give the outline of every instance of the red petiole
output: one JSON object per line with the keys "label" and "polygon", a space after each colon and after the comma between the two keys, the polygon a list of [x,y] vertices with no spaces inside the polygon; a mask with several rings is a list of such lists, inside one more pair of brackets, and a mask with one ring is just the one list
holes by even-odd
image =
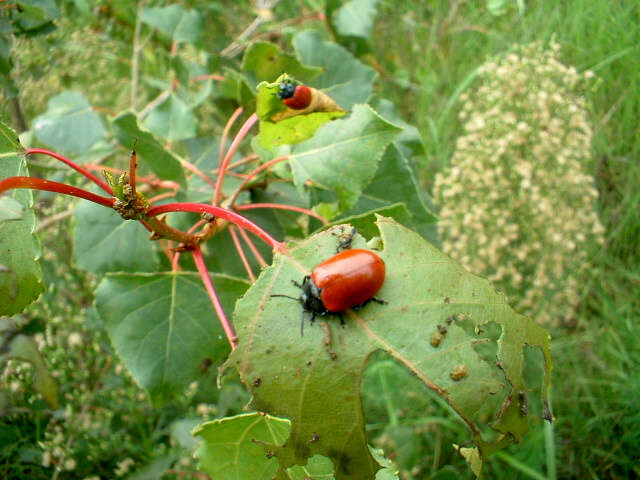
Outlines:
{"label": "red petiole", "polygon": [[94,202],[103,206],[112,208],[116,199],[101,196],[76,187],[61,183],[38,178],[18,176],[19,177],[10,177],[0,181],[0,193],[13,189],[27,188],[58,193],[73,196]]}
{"label": "red petiole", "polygon": [[276,240],[265,231],[255,224],[246,218],[230,210],[212,205],[184,202],[186,203],[174,203],[151,207],[147,212],[147,216],[151,218],[163,214],[173,212],[183,212],[210,213],[217,217],[235,224],[240,227],[250,231],[270,245],[274,250],[283,251],[285,244]]}
{"label": "red petiole", "polygon": [[97,185],[108,194],[113,195],[112,187],[105,182],[94,175],[85,168],[66,158],[49,150],[37,148],[29,148],[24,151],[25,155],[39,154],[43,154],[59,160],[78,172]]}

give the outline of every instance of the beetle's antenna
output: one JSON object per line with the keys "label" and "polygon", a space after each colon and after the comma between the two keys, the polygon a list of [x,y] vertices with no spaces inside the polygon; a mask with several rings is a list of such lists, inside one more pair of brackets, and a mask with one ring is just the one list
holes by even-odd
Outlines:
{"label": "beetle's antenna", "polygon": [[273,294],[269,296],[272,297],[279,297],[291,299],[295,301],[299,301],[299,299],[297,298],[286,295],[280,294]]}

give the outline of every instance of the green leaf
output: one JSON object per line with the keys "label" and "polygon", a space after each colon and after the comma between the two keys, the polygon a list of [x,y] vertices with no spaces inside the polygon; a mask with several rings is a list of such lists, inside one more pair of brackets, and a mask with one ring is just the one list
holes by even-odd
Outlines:
{"label": "green leaf", "polygon": [[145,122],[145,127],[158,136],[169,142],[175,142],[195,137],[197,133],[198,121],[196,117],[188,106],[175,93],[171,93],[167,99],[150,113]]}
{"label": "green leaf", "polygon": [[[265,452],[264,444],[279,444],[284,442],[290,431],[290,421],[259,413],[249,413],[204,423],[194,429],[194,436],[201,437],[201,443],[195,455],[199,460],[199,468],[217,480],[272,479],[279,468],[278,463],[270,456],[269,451]],[[312,456],[305,466],[295,466],[287,470],[287,478],[294,480],[303,480],[311,478],[333,479],[333,465],[330,459],[321,455]],[[379,471],[376,480],[397,479],[397,473],[388,460],[375,450],[374,457],[385,464],[385,468]],[[319,441],[314,437],[311,441]]]}
{"label": "green leaf", "polygon": [[312,137],[318,128],[328,122],[337,118],[344,116],[345,112],[337,111],[339,112],[320,112],[302,115],[293,116],[277,122],[263,121],[260,122],[260,130],[259,141],[263,148],[270,149],[274,147],[286,144],[292,144],[299,143],[307,139]]}
{"label": "green leaf", "polygon": [[159,266],[155,243],[149,240],[149,233],[138,221],[127,221],[120,217],[114,210],[89,202],[79,202],[75,209],[75,225],[73,257],[75,265],[85,270],[97,273],[104,273],[117,271],[136,272],[145,272],[156,271]]}
{"label": "green leaf", "polygon": [[59,404],[57,383],[49,373],[43,360],[38,350],[36,342],[30,337],[20,333],[19,331],[9,318],[0,318],[0,365],[10,359],[16,359],[26,361],[32,364],[35,370],[33,381],[33,388],[42,395],[49,406],[53,409],[57,409]]}
{"label": "green leaf", "polygon": [[324,68],[324,73],[314,79],[313,86],[322,90],[331,97],[344,109],[350,109],[354,104],[366,102],[370,95],[377,75],[374,69],[363,64],[345,49],[334,43],[322,40],[316,32],[306,31],[295,36],[293,41],[296,52],[303,63],[310,65]]}
{"label": "green leaf", "polygon": [[201,37],[202,23],[201,18],[198,12],[194,10],[186,10],[183,6],[176,4],[163,7],[144,7],[142,14],[142,21],[148,25],[158,30],[168,38],[179,43],[196,43]]}
{"label": "green leaf", "polygon": [[375,109],[382,117],[395,124],[403,128],[402,133],[396,138],[395,143],[401,151],[404,156],[410,159],[414,157],[422,158],[425,154],[425,150],[420,133],[416,127],[403,120],[399,115],[394,105],[388,100],[378,97],[374,97],[370,103],[371,107]]}
{"label": "green leaf", "polygon": [[345,211],[356,203],[362,191],[373,177],[386,147],[402,129],[387,122],[367,105],[356,105],[349,116],[324,124],[312,138],[296,145],[290,159],[294,181],[301,193],[309,186],[329,192],[325,202],[336,202],[337,211]]}
{"label": "green leaf", "polygon": [[[120,274],[107,276],[100,282],[96,295],[97,311],[105,323],[115,349],[138,384],[149,392],[152,403],[156,406],[162,405],[179,394],[191,383],[202,376],[200,367],[203,361],[220,362],[230,348],[199,276],[194,273],[160,273],[156,274]],[[244,281],[220,275],[212,275],[212,279],[224,307],[230,312],[235,301],[246,289],[248,284]]]}
{"label": "green leaf", "polygon": [[374,211],[382,212],[384,208],[397,207],[399,202],[406,207],[401,218],[391,214],[408,227],[418,232],[426,239],[435,240],[437,236],[434,226],[438,218],[432,212],[431,201],[420,188],[408,160],[402,154],[394,141],[384,153],[374,177],[361,195],[356,205],[343,216],[348,217]]}
{"label": "green leaf", "polygon": [[[4,206],[18,203],[25,208],[21,220],[0,222],[0,316],[10,316],[21,312],[45,290],[39,260],[41,252],[39,243],[33,233],[35,222],[35,215],[33,209],[33,195],[29,189],[15,189],[5,193],[3,197]],[[16,176],[28,175],[23,149],[14,130],[0,121],[0,179]]]}
{"label": "green leaf", "polygon": [[135,141],[135,147],[138,153],[138,162],[141,166],[148,165],[156,175],[163,179],[175,181],[186,187],[186,178],[180,162],[176,156],[164,148],[162,144],[147,130],[143,129],[139,126],[137,116],[132,112],[124,112],[116,117],[113,121],[114,132],[117,139],[122,144],[132,148]]}
{"label": "green leaf", "polygon": [[308,82],[314,77],[321,73],[323,69],[316,67],[311,67],[301,64],[297,57],[289,53],[284,52],[276,45],[272,43],[262,41],[258,41],[249,45],[245,53],[242,63],[242,70],[252,77],[251,79],[252,83],[256,84],[262,81],[272,81],[286,71],[290,76],[301,78]]}
{"label": "green leaf", "polygon": [[[319,263],[334,254],[337,242],[335,234],[344,231],[344,227],[331,229],[290,248],[287,256],[276,256],[272,266],[264,270],[256,283],[238,303],[234,318],[239,343],[224,366],[236,368],[252,394],[251,409],[291,419],[291,433],[285,442],[271,446],[283,468],[303,464],[315,454],[325,455],[333,460],[336,480],[372,480],[380,467],[370,454],[367,446],[360,395],[360,384],[367,359],[374,351],[382,350],[400,362],[429,388],[439,394],[469,427],[472,439],[485,456],[517,440],[529,429],[524,405],[529,388],[523,378],[523,352],[526,346],[540,348],[545,360],[543,393],[545,406],[551,365],[548,333],[533,321],[514,312],[501,294],[495,293],[489,282],[471,274],[415,233],[389,219],[380,218],[378,222],[384,248],[380,253],[387,267],[386,281],[377,296],[388,301],[384,306],[373,302],[361,310],[346,312],[346,325],[342,328],[335,317],[321,318],[300,337],[299,328],[302,313],[299,303],[286,298],[270,298],[274,294],[296,296],[301,293],[290,281],[300,279]],[[492,445],[484,436],[486,418],[498,418],[490,427],[503,433]],[[366,247],[361,237],[355,236],[354,248]],[[316,442],[307,441],[314,435],[318,436]]]}
{"label": "green leaf", "polygon": [[55,0],[21,0],[19,3],[20,13],[17,17],[16,24],[20,30],[32,33],[37,30],[40,30],[50,25],[52,21],[61,15]]}
{"label": "green leaf", "polygon": [[337,31],[342,36],[349,36],[360,37],[366,39],[370,38],[374,23],[374,19],[377,12],[377,8],[378,0],[351,0],[343,3],[341,7],[332,12],[332,24]]}
{"label": "green leaf", "polygon": [[224,79],[218,84],[218,90],[221,97],[231,99],[244,106],[251,106],[252,109],[255,101],[255,93],[254,93],[256,82],[248,79],[246,75],[244,75],[237,71],[227,67],[222,67]]}
{"label": "green leaf", "polygon": [[2,196],[4,197],[0,197],[0,223],[6,221],[15,220],[19,220],[23,218],[24,214],[24,206],[19,202],[7,196]]}
{"label": "green leaf", "polygon": [[261,444],[265,443],[282,444],[289,434],[289,421],[265,415],[254,413],[249,413],[233,417],[216,420],[198,426],[194,431],[194,435],[202,438],[201,444],[195,454],[199,461],[199,467],[213,478],[220,480],[242,479],[261,480],[271,480],[279,468],[277,460],[266,455]]}
{"label": "green leaf", "polygon": [[[313,455],[305,466],[294,466],[286,470],[288,476],[293,480],[307,480],[310,478],[315,479],[332,480],[335,478],[333,474],[333,464],[330,458],[320,455]],[[389,460],[384,457],[381,450],[370,450],[374,458],[383,468],[376,473],[376,480],[398,480],[398,470],[393,466]]]}
{"label": "green leaf", "polygon": [[100,117],[95,113],[86,98],[79,92],[68,91],[49,99],[47,112],[35,118],[33,124],[33,132],[40,141],[57,150],[81,154],[86,152],[99,142],[106,140],[106,133]]}
{"label": "green leaf", "polygon": [[202,19],[198,11],[194,9],[190,9],[183,14],[175,29],[173,36],[174,41],[180,43],[196,43],[201,39],[202,31]]}

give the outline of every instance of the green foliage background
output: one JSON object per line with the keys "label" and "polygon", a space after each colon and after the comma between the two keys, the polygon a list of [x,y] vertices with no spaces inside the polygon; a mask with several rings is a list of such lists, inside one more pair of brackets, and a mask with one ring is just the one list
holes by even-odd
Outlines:
{"label": "green foliage background", "polygon": [[[513,44],[554,38],[562,45],[566,64],[593,70],[602,82],[598,90],[589,94],[595,131],[594,159],[601,218],[608,232],[604,246],[597,253],[591,277],[581,292],[581,302],[574,323],[552,332],[556,372],[552,398],[556,423],[535,425],[522,444],[491,458],[487,478],[629,478],[640,475],[634,456],[639,444],[637,399],[640,395],[638,328],[640,305],[639,194],[640,112],[640,8],[634,2],[570,1],[407,2],[404,10],[391,1],[353,2],[328,1],[327,12],[335,15],[333,38],[361,58],[378,77],[373,93],[392,101],[399,118],[417,128],[423,147],[413,137],[397,144],[416,168],[423,190],[430,190],[435,173],[446,167],[459,132],[457,99],[474,81],[476,68],[490,55],[508,51]],[[218,392],[213,372],[163,409],[153,409],[113,355],[106,331],[92,307],[93,276],[77,268],[84,260],[71,257],[68,203],[41,193],[36,200],[43,223],[38,228],[43,247],[43,272],[48,291],[21,319],[22,331],[33,334],[62,389],[65,411],[53,414],[31,385],[35,371],[25,364],[13,365],[2,374],[0,475],[51,479],[54,460],[67,478],[159,478],[168,467],[194,473],[188,431],[201,421],[240,412],[247,399],[243,389],[231,380]],[[1,116],[20,130],[37,130],[37,121],[66,89],[81,92],[88,105],[112,114],[160,100],[174,128],[164,131],[165,140],[182,139],[197,131],[200,139],[185,142],[192,158],[208,155],[204,143],[214,144],[237,100],[251,101],[247,84],[227,69],[238,64],[242,55],[232,56],[234,41],[257,16],[245,2],[196,0],[173,6],[170,18],[181,18],[177,24],[163,17],[162,2],[149,2],[139,24],[136,13],[145,2],[45,1],[39,18],[20,24],[14,35],[0,36]],[[435,394],[426,394],[417,381],[392,359],[380,358],[365,372],[364,395],[368,432],[378,446],[391,453],[405,478],[463,478],[470,475],[466,462],[455,455],[449,445],[464,436],[464,427]],[[290,39],[301,26],[314,28],[320,5],[316,2],[280,1],[254,37],[278,41]],[[91,146],[60,140],[77,159],[97,161],[113,150],[99,129],[92,129]],[[29,166],[32,172],[55,179],[77,182],[65,169],[34,159]],[[193,85],[192,78],[216,72],[228,73],[227,80],[213,93],[209,81]],[[191,87],[180,96],[161,97],[174,78]],[[45,129],[22,138],[31,145],[49,138]],[[136,125],[139,137],[157,121],[150,113],[144,125]],[[179,58],[170,54],[171,40],[182,46]],[[137,58],[130,48],[136,42],[146,47]],[[0,26],[7,27],[8,12],[0,10]],[[361,8],[355,21],[344,6]],[[304,53],[304,37],[294,46]],[[80,110],[91,119],[91,109]],[[124,116],[119,121],[131,129]],[[153,144],[146,156],[153,157]]]}

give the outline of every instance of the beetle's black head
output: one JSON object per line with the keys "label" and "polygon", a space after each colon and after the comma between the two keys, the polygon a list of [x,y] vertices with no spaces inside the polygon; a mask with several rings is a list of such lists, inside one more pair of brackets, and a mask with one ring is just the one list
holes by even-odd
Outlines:
{"label": "beetle's black head", "polygon": [[309,276],[305,276],[302,284],[294,282],[295,285],[302,289],[302,293],[299,298],[299,300],[304,310],[312,313],[311,323],[313,323],[315,315],[325,315],[330,312],[325,307],[321,299],[321,291],[314,283]]}
{"label": "beetle's black head", "polygon": [[279,84],[279,90],[275,95],[281,100],[291,98],[294,96],[296,88],[299,84],[297,82],[287,81]]}

